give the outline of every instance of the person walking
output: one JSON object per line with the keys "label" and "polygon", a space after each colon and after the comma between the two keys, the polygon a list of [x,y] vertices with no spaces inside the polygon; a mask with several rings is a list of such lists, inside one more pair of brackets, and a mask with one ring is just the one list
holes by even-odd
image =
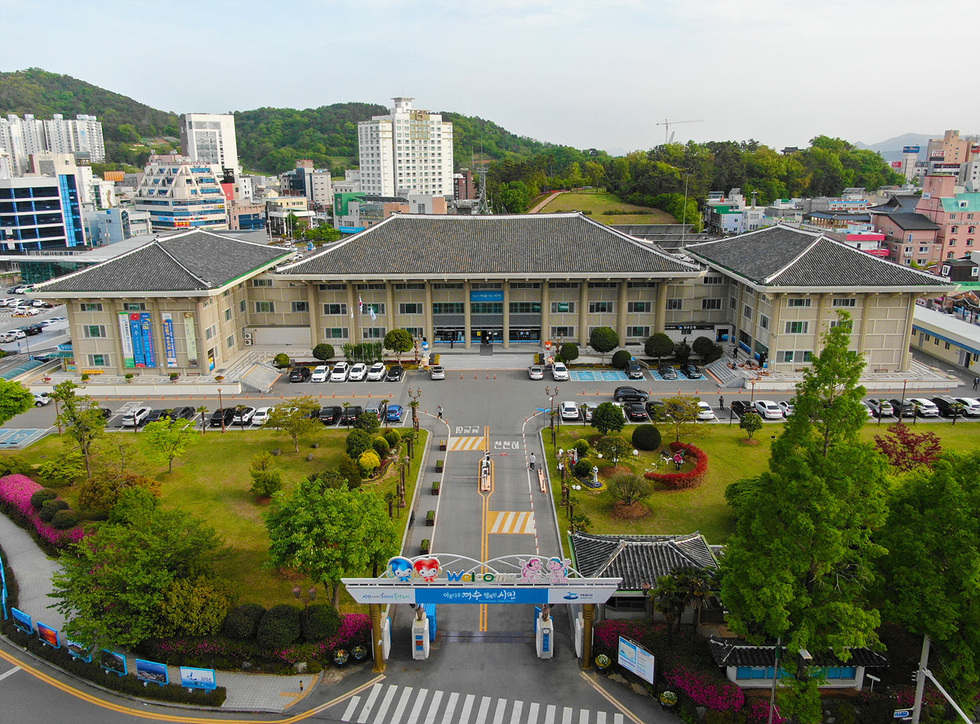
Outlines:
{"label": "person walking", "polygon": [[535,466],[536,460],[535,455],[533,452],[530,454],[529,463],[529,469],[533,471],[534,469],[535,471]]}
{"label": "person walking", "polygon": [[437,415],[438,419],[442,420],[443,418],[443,409],[441,405],[437,405]]}
{"label": "person walking", "polygon": [[726,409],[725,408],[724,403],[724,398],[721,394],[719,397],[719,408],[722,410]]}
{"label": "person walking", "polygon": [[973,381],[973,390],[976,391],[978,390],[978,386],[980,386],[980,377],[975,377]]}

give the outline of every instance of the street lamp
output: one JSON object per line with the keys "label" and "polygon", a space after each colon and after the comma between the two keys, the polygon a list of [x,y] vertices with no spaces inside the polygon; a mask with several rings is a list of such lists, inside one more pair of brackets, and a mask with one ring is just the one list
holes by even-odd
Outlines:
{"label": "street lamp", "polygon": [[412,409],[413,423],[413,429],[417,434],[419,430],[419,422],[417,413],[418,401],[423,391],[419,388],[414,391],[410,388],[408,390],[408,394],[412,401],[411,405]]}
{"label": "street lamp", "polygon": [[550,386],[546,386],[546,396],[548,396],[550,401],[550,425],[554,449],[557,454],[557,433],[555,427],[555,419],[554,398],[559,394],[559,387],[556,385],[552,393]]}
{"label": "street lamp", "polygon": [[226,431],[225,424],[224,410],[223,406],[222,397],[222,392],[221,388],[218,388],[219,402],[219,410],[221,417],[221,430],[223,434]]}
{"label": "street lamp", "polygon": [[294,597],[299,600],[303,601],[304,605],[304,617],[306,616],[309,602],[316,600],[317,592],[315,586],[311,586],[307,592],[307,596],[302,596],[301,586],[295,585],[292,590]]}

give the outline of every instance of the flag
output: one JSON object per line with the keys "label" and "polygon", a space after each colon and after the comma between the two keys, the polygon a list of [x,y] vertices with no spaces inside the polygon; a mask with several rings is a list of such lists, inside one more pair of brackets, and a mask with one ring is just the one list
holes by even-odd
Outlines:
{"label": "flag", "polygon": [[376,321],[377,317],[376,313],[373,307],[374,306],[369,306],[369,311],[372,321]]}
{"label": "flag", "polygon": [[359,294],[358,302],[359,310],[359,314],[363,314],[363,303],[361,298]]}

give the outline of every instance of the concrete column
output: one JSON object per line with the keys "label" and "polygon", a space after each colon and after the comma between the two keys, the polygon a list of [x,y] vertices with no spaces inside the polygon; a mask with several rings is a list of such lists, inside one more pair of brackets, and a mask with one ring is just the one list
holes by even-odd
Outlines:
{"label": "concrete column", "polygon": [[319,342],[320,335],[318,330],[319,310],[318,304],[317,285],[313,282],[307,282],[307,298],[310,330],[311,348],[316,347]]}
{"label": "concrete column", "polygon": [[656,322],[655,333],[665,333],[666,317],[666,307],[668,287],[668,281],[664,279],[660,281],[657,289],[656,312]]}
{"label": "concrete column", "polygon": [[[108,305],[111,313],[112,325],[112,337],[114,341],[114,349],[117,362],[114,366],[117,374],[125,374],[130,370],[124,367],[124,355],[121,336],[121,331],[119,325],[119,315],[122,311],[120,307],[120,303],[118,299],[110,299]],[[69,313],[68,316],[71,317],[73,304],[71,301],[66,304],[66,309]],[[70,324],[69,329],[74,329],[73,325]],[[81,365],[77,366],[81,369]]]}
{"label": "concrete column", "polygon": [[[161,312],[161,300],[154,297],[148,304],[150,314],[151,330],[153,340],[155,361],[158,370],[161,370],[165,374],[169,374],[169,369],[166,362],[166,351],[163,339],[162,321]],[[224,341],[222,338],[221,350],[224,354]],[[240,342],[237,335],[236,333],[236,340]]]}
{"label": "concrete column", "polygon": [[398,328],[397,321],[397,317],[394,300],[394,293],[393,283],[389,281],[386,285],[386,318],[387,328],[386,333],[394,329]]}
{"label": "concrete column", "polygon": [[626,342],[627,310],[627,281],[623,280],[619,282],[617,308],[617,333],[621,341],[621,345],[625,347]]}
{"label": "concrete column", "polygon": [[779,294],[771,295],[773,313],[770,326],[770,368],[773,368],[773,363],[781,364],[781,360],[777,359],[779,341],[781,340],[781,329],[780,327],[781,311],[783,304],[783,295]]}
{"label": "concrete column", "polygon": [[510,321],[509,302],[510,298],[509,289],[509,281],[504,279],[503,284],[503,346],[505,349],[510,347]]}
{"label": "concrete column", "polygon": [[587,346],[589,342],[588,327],[588,305],[589,301],[588,286],[588,281],[584,279],[580,282],[579,315],[579,343],[581,347]]}
{"label": "concrete column", "polygon": [[543,279],[541,291],[541,347],[543,348],[544,344],[550,337],[550,295],[549,282]]}
{"label": "concrete column", "polygon": [[912,358],[911,341],[913,330],[914,312],[916,304],[916,300],[919,295],[913,293],[908,295],[907,316],[903,347],[903,361],[901,365],[901,371],[910,371]]}
{"label": "concrete column", "polygon": [[822,349],[822,324],[825,318],[826,304],[827,294],[818,294],[817,317],[813,334],[813,345],[814,349],[813,353],[815,356],[820,354]]}
{"label": "concrete column", "polygon": [[354,283],[350,282],[347,285],[348,309],[350,315],[350,335],[349,340],[350,344],[355,344],[360,343],[360,335],[359,331],[361,324],[360,314],[358,308],[358,300]]}
{"label": "concrete column", "polygon": [[583,607],[583,645],[582,650],[583,654],[581,666],[582,670],[590,670],[592,667],[592,645],[595,615],[596,613],[595,604],[591,603],[586,603]]}
{"label": "concrete column", "polygon": [[464,282],[464,339],[464,347],[468,349],[471,347],[471,338],[472,334],[471,325],[471,318],[470,283],[468,280]]}
{"label": "concrete column", "polygon": [[382,638],[382,620],[383,608],[381,604],[369,604],[369,611],[372,624],[372,644],[374,656],[374,660],[373,673],[383,673],[386,669],[386,663],[384,657]]}
{"label": "concrete column", "polygon": [[432,287],[431,282],[425,282],[425,334],[432,337],[431,344],[434,351],[436,338],[435,338],[433,314]]}
{"label": "concrete column", "polygon": [[858,353],[864,359],[866,352],[866,340],[868,324],[870,320],[869,314],[872,307],[871,303],[872,293],[865,293],[862,306],[858,342]]}
{"label": "concrete column", "polygon": [[208,361],[208,353],[209,345],[205,333],[206,330],[204,300],[200,298],[196,304],[196,330],[198,337],[198,352],[199,368],[205,374],[210,373]]}

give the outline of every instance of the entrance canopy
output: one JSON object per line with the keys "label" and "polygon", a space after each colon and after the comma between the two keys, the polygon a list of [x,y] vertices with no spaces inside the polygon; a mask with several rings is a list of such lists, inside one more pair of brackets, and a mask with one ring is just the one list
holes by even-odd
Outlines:
{"label": "entrance canopy", "polygon": [[383,575],[377,578],[343,578],[342,582],[356,602],[370,604],[407,603],[411,604],[474,603],[558,604],[563,603],[591,604],[604,603],[615,593],[622,578],[585,578],[570,566],[570,560],[556,557],[547,558],[536,554],[503,556],[486,561],[481,561],[457,554],[420,555],[414,558],[394,557],[389,560]]}

